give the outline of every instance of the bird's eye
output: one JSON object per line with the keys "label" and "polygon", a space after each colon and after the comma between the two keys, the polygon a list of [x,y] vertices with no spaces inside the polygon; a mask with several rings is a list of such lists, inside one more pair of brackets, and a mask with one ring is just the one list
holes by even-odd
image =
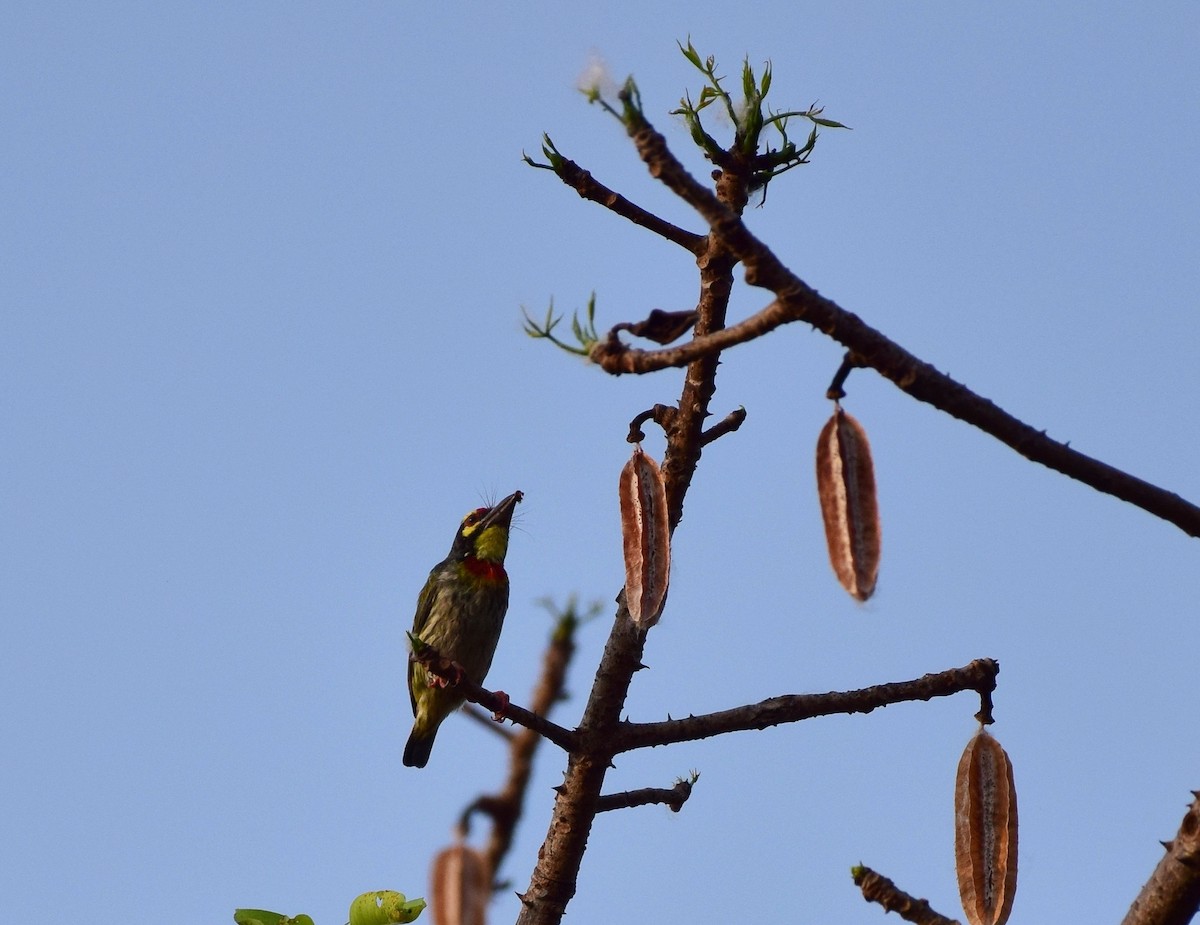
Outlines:
{"label": "bird's eye", "polygon": [[471,527],[477,524],[484,516],[488,512],[489,508],[479,508],[467,515],[464,519],[464,527]]}

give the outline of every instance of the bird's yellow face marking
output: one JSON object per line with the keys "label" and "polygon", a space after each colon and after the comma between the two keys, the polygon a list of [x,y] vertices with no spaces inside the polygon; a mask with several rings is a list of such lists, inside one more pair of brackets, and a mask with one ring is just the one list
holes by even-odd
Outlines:
{"label": "bird's yellow face marking", "polygon": [[485,507],[481,507],[474,510],[466,515],[463,520],[460,529],[460,533],[465,537],[469,537],[476,529],[480,521],[482,521],[490,509]]}
{"label": "bird's yellow face marking", "polygon": [[504,527],[497,525],[486,527],[480,535],[473,536],[492,508],[483,507],[475,510],[466,515],[459,531],[464,538],[473,538],[473,554],[476,559],[493,562],[502,562],[506,556],[508,541],[508,530]]}
{"label": "bird's yellow face marking", "polygon": [[506,555],[508,540],[508,531],[500,526],[490,526],[481,533],[475,541],[475,554],[477,558],[487,561],[496,562],[502,561]]}

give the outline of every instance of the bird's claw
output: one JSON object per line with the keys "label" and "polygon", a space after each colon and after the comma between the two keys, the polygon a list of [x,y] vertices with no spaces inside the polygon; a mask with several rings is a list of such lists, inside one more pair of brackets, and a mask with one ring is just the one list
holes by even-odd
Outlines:
{"label": "bird's claw", "polygon": [[505,714],[511,702],[509,695],[502,691],[495,691],[494,694],[496,698],[500,703],[499,709],[493,712],[492,720],[502,723],[506,719]]}
{"label": "bird's claw", "polygon": [[465,680],[466,676],[465,669],[456,662],[450,661],[447,666],[448,673],[452,676],[448,678],[443,677],[432,672],[428,672],[428,685],[432,688],[445,688],[449,686],[457,686]]}

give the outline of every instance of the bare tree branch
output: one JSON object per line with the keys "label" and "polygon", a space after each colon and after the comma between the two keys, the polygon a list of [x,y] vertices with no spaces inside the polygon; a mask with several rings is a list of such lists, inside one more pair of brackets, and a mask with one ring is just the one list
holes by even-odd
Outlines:
{"label": "bare tree branch", "polygon": [[1025,457],[1136,506],[1179,527],[1190,536],[1200,537],[1200,508],[1173,493],[1077,451],[1030,426],[912,354],[796,277],[745,225],[738,211],[727,207],[720,198],[694,179],[667,148],[664,138],[638,113],[630,133],[650,172],[691,205],[709,222],[713,236],[735,259],[745,265],[747,283],[771,290],[778,297],[754,316],[727,329],[710,333],[697,330],[695,339],[685,345],[658,351],[631,350],[612,336],[594,346],[590,357],[610,373],[639,372],[696,362],[697,358],[751,340],[789,322],[803,321],[850,349],[862,365],[871,367],[908,394],[990,434]]}
{"label": "bare tree branch", "polygon": [[693,253],[698,253],[704,246],[704,236],[680,228],[635,204],[622,195],[610,189],[595,179],[592,174],[567,158],[556,158],[552,169],[563,182],[572,188],[583,198],[598,203],[618,215],[653,232]]}
{"label": "bare tree branch", "polygon": [[689,780],[680,780],[671,788],[645,788],[602,796],[597,800],[596,811],[603,812],[654,804],[665,804],[674,812],[679,812],[690,796],[697,776]]}
{"label": "bare tree branch", "polygon": [[473,703],[467,703],[460,709],[465,717],[478,724],[489,733],[511,743],[516,734],[514,730],[507,728],[496,722],[493,716],[489,716],[487,712]]}
{"label": "bare tree branch", "polygon": [[683,344],[658,350],[646,350],[629,347],[618,339],[615,329],[603,340],[597,342],[589,351],[589,359],[611,374],[644,374],[668,368],[684,366],[697,359],[758,338],[785,324],[798,320],[782,301],[776,300],[749,318],[705,337],[697,337]]}
{"label": "bare tree branch", "polygon": [[988,697],[995,686],[1000,664],[992,659],[978,659],[963,667],[926,675],[914,680],[881,684],[853,691],[779,696],[757,703],[703,715],[652,723],[622,723],[612,747],[614,754],[636,749],[696,740],[732,732],[763,729],[771,726],[835,714],[868,713],[879,707],[907,701],[925,701],[970,690]]}
{"label": "bare tree branch", "polygon": [[861,890],[865,900],[879,904],[887,912],[896,912],[902,919],[921,925],[961,925],[957,920],[944,917],[932,909],[927,900],[914,898],[899,888],[889,879],[869,868],[860,865],[852,869],[853,881]]}
{"label": "bare tree branch", "polygon": [[701,445],[706,446],[720,437],[738,430],[746,418],[747,413],[744,407],[739,407],[728,414],[721,421],[704,431],[701,436]]}
{"label": "bare tree branch", "polygon": [[1193,791],[1194,799],[1184,817],[1176,837],[1164,845],[1166,852],[1123,920],[1122,925],[1185,925],[1192,920],[1200,909],[1200,791]]}
{"label": "bare tree branch", "polygon": [[[535,755],[541,740],[541,733],[527,726],[515,734],[510,748],[509,775],[502,789],[494,795],[479,798],[475,805],[489,814],[494,822],[485,853],[489,870],[494,878],[511,846],[517,824],[522,815]],[[567,670],[575,651],[574,633],[580,621],[572,603],[561,614],[544,655],[539,680],[531,697],[530,708],[535,715],[546,716],[557,702],[563,698]]]}
{"label": "bare tree branch", "polygon": [[504,692],[493,692],[476,684],[462,674],[461,669],[452,661],[441,656],[433,647],[423,644],[419,651],[414,651],[410,657],[422,664],[431,672],[449,683],[457,686],[469,702],[478,704],[491,711],[502,719],[508,719],[537,733],[565,750],[570,750],[574,745],[574,733],[524,708],[512,703]]}
{"label": "bare tree branch", "polygon": [[[630,79],[620,95],[621,111],[604,102],[604,108],[623,122],[649,172],[700,213],[710,229],[703,237],[684,231],[609,190],[546,143],[551,170],[583,196],[694,253],[701,280],[692,341],[681,346],[651,351],[633,350],[619,340],[620,329],[661,337],[661,342],[683,329],[656,319],[617,326],[589,351],[592,359],[612,374],[647,372],[671,366],[687,366],[683,388],[676,406],[658,405],[631,421],[629,440],[641,439],[640,426],[650,419],[664,429],[667,447],[661,468],[666,486],[669,529],[673,532],[683,519],[684,502],[705,444],[740,425],[744,412],[735,412],[706,430],[721,352],[792,322],[804,321],[851,351],[843,367],[870,366],[910,395],[983,430],[1030,459],[1137,506],[1200,537],[1200,508],[1173,494],[1077,452],[1029,426],[911,354],[797,278],[745,225],[741,217],[762,166],[757,152],[770,73],[757,84],[748,64],[742,78],[749,107],[740,115],[730,108],[737,129],[733,146],[724,150],[700,128],[698,113],[710,99],[691,107],[693,138],[716,166],[713,191],[693,178],[670,153],[662,136],[645,119],[636,85]],[[597,811],[660,801],[669,791],[649,789],[604,796],[600,795],[614,755],[633,749],[770,726],[835,713],[867,712],[887,704],[975,690],[980,697],[979,721],[990,723],[998,663],[983,658],[958,669],[856,691],[786,696],[711,714],[660,723],[628,723],[620,720],[633,675],[641,668],[647,630],[632,623],[621,593],[615,618],[578,728],[570,732],[548,723],[553,741],[568,750],[567,768],[527,891],[521,895],[520,925],[557,925],[576,891],[577,877]],[[867,898],[916,922],[954,925],[871,870],[856,867],[855,877]],[[746,282],[774,293],[774,300],[752,317],[726,329],[729,300],[737,264],[744,265]],[[708,97],[729,100],[709,59],[703,62],[689,42],[683,54],[709,77]],[[1196,849],[1179,847],[1197,837],[1195,819],[1168,848],[1175,865],[1195,863]],[[795,149],[792,156],[805,157],[816,136],[815,126],[841,126],[808,114],[815,124],[805,149]],[[590,345],[595,335],[591,328],[583,344]],[[830,392],[841,387],[837,376]]]}
{"label": "bare tree branch", "polygon": [[[571,751],[563,783],[558,792],[548,831],[522,902],[518,925],[551,925],[560,921],[576,889],[577,878],[610,759],[606,746],[617,728],[633,674],[641,668],[646,633],[631,622],[626,608],[620,604],[578,729],[579,747]],[[676,413],[666,430],[667,448],[662,467],[666,487],[669,527],[673,531],[683,517],[683,502],[700,457],[704,425],[715,389],[718,356],[697,357],[688,367]],[[705,237],[696,259],[701,275],[695,334],[702,337],[723,328],[732,287],[734,262],[721,243],[711,235]],[[732,206],[744,208],[746,182],[727,191]]]}

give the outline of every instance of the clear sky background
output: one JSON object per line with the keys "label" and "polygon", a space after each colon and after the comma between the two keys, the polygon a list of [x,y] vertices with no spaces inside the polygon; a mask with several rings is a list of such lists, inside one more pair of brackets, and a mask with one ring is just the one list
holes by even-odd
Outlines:
{"label": "clear sky background", "polygon": [[[525,702],[550,625],[538,598],[603,600],[605,615],[583,629],[560,723],[577,720],[622,582],[616,488],[629,418],[678,395],[681,372],[615,380],[521,333],[519,307],[576,309],[596,290],[601,327],[695,301],[694,268],[678,249],[617,219],[521,161],[548,130],[562,151],[632,198],[697,231],[702,225],[646,175],[620,128],[574,89],[592,54],[639,81],[648,113],[699,176],[708,172],[670,111],[700,80],[675,47],[688,37],[736,79],[742,58],[774,61],[776,107],[822,103],[853,132],[824,132],[812,163],[777,181],[749,223],[801,277],[906,347],[1050,435],[1193,500],[1200,499],[1200,318],[1200,8],[1193,3],[690,3],[6,4],[0,14],[0,801],[0,912],[6,921],[229,923],[234,906],[267,907],[342,924],[350,898],[372,888],[425,894],[428,863],[465,804],[503,779],[500,740],[457,716],[446,722],[427,770],[399,765],[409,727],[404,640],[418,590],[468,508],[518,488],[527,494],[509,556],[513,605],[489,682]],[[1117,920],[1151,871],[1200,777],[1195,681],[1197,544],[1172,526],[1033,464],[862,370],[851,377],[846,405],[872,436],[885,531],[878,596],[859,607],[835,584],[824,549],[811,462],[840,348],[799,325],[725,355],[713,411],[747,407],[745,427],[705,451],[676,540],[672,596],[627,704],[636,721],[720,709],[768,697],[907,679],[987,656],[1001,661],[994,732],[1014,759],[1021,814],[1021,875],[1013,922]],[[648,807],[601,816],[592,834],[570,921],[884,921],[851,887],[849,867],[863,861],[955,917],[951,782],[979,702],[966,695],[620,757],[609,790],[668,785],[694,768],[703,776],[683,813]],[[546,747],[505,877],[525,888],[564,759]],[[731,318],[745,317],[768,298],[739,284]],[[495,903],[493,922],[511,921],[518,905],[509,894]]]}

